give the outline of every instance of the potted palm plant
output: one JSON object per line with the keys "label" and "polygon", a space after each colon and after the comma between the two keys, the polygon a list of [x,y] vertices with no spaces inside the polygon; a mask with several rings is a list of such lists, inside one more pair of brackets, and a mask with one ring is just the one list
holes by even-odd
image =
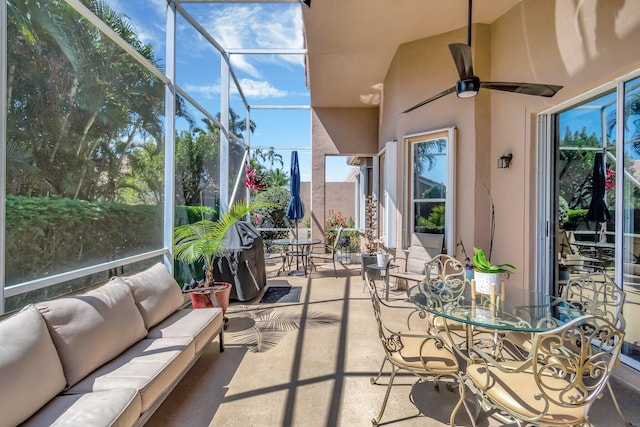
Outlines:
{"label": "potted palm plant", "polygon": [[513,273],[517,266],[509,263],[493,265],[487,258],[483,250],[474,247],[474,255],[473,259],[474,271],[474,276],[476,283],[476,289],[483,293],[489,293],[490,286],[493,282],[498,288],[500,285],[499,275],[506,273]]}
{"label": "potted palm plant", "polygon": [[198,304],[199,300],[203,295],[207,296],[217,292],[216,297],[224,313],[227,309],[231,287],[229,283],[216,282],[213,275],[215,259],[224,254],[226,249],[222,240],[234,223],[245,217],[252,211],[259,208],[271,206],[268,202],[254,202],[247,204],[242,200],[230,207],[229,212],[223,213],[218,220],[202,219],[194,224],[186,224],[175,227],[173,235],[174,239],[174,255],[177,260],[190,264],[200,261],[204,262],[204,280],[197,284],[195,291],[190,293],[194,307]]}

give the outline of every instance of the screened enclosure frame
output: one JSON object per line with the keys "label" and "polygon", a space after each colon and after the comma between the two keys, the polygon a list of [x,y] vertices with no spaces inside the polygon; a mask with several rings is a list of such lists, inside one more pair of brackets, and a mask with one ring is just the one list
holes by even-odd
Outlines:
{"label": "screened enclosure frame", "polygon": [[[306,49],[226,49],[180,5],[190,3],[235,3],[239,1],[189,1],[167,0],[165,29],[166,33],[166,69],[163,73],[157,66],[148,60],[78,0],[64,0],[71,8],[147,70],[163,83],[165,88],[164,170],[162,240],[162,247],[156,249],[66,272],[51,275],[6,287],[6,213],[7,181],[6,168],[0,176],[0,224],[0,287],[3,291],[0,300],[0,314],[5,313],[5,303],[7,298],[131,264],[160,257],[171,271],[173,267],[172,242],[173,238],[176,180],[175,181],[176,100],[179,95],[220,129],[220,158],[219,162],[220,198],[220,210],[226,211],[230,203],[247,198],[248,193],[242,191],[244,168],[240,167],[234,177],[233,185],[230,190],[229,146],[231,142],[239,144],[244,150],[242,165],[249,158],[251,147],[251,108],[231,63],[231,55],[239,54],[246,55],[272,54],[277,55],[295,54],[306,55]],[[191,96],[186,89],[178,86],[176,78],[176,40],[176,21],[179,16],[184,18],[221,56],[220,105],[220,116],[219,120]],[[8,57],[7,36],[8,16],[7,1],[0,2],[0,32],[3,41],[0,45],[0,129],[7,129],[7,75]],[[238,113],[245,113],[246,136],[236,135],[229,128],[230,91],[232,82],[237,89],[244,110]],[[7,165],[7,132],[0,132],[0,164]],[[257,109],[303,108],[310,109],[308,105],[294,106],[263,105],[253,107]],[[253,0],[258,3],[298,3],[298,0]]]}

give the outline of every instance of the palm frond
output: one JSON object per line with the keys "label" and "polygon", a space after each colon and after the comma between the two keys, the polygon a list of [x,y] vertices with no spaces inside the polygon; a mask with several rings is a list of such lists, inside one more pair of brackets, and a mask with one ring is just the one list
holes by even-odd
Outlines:
{"label": "palm frond", "polygon": [[193,263],[199,261],[204,261],[207,266],[211,267],[216,256],[223,254],[226,249],[222,241],[226,234],[236,221],[237,222],[254,210],[259,208],[272,206],[272,204],[265,202],[253,202],[247,205],[244,201],[239,201],[230,207],[229,212],[223,213],[217,221],[213,221],[208,219],[203,219],[192,224],[186,224],[175,227],[174,232],[174,256],[180,261],[187,263]]}

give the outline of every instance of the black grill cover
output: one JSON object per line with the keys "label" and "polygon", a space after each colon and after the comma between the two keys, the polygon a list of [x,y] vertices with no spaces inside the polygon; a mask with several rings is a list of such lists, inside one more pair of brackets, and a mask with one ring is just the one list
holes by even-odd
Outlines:
{"label": "black grill cover", "polygon": [[257,229],[247,222],[237,221],[229,230],[223,240],[227,254],[216,259],[214,263],[214,280],[232,283],[230,299],[245,301],[255,298],[266,285],[266,275],[263,244],[262,239]]}

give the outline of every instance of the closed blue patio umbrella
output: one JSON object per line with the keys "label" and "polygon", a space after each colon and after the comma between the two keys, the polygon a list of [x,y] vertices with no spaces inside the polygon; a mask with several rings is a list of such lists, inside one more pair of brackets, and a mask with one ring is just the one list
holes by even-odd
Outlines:
{"label": "closed blue patio umbrella", "polygon": [[[287,208],[286,215],[287,218],[295,221],[296,233],[296,238],[298,238],[298,221],[304,217],[304,208],[300,196],[300,175],[298,157],[297,151],[292,151],[291,157],[290,176],[290,200]],[[298,270],[298,260],[296,257],[296,267]]]}

